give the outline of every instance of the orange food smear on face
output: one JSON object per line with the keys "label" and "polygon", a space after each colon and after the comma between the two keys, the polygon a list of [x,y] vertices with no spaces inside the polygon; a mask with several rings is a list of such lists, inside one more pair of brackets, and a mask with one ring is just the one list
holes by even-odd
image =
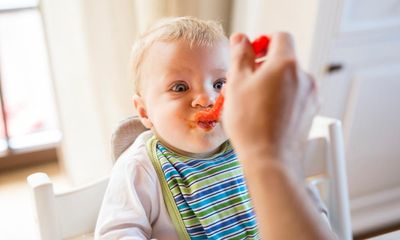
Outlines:
{"label": "orange food smear on face", "polygon": [[219,95],[213,107],[209,109],[202,111],[198,112],[195,116],[196,122],[208,122],[219,121],[220,112],[221,112],[223,105],[224,101],[224,97],[223,95]]}

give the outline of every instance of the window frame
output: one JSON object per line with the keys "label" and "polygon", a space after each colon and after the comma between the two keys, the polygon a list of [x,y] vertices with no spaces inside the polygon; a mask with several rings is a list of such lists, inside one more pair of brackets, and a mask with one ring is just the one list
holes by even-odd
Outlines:
{"label": "window frame", "polygon": [[[49,162],[58,162],[57,156],[59,155],[57,153],[59,145],[59,141],[53,143],[34,146],[21,149],[14,149],[10,147],[10,139],[8,131],[8,127],[4,102],[3,96],[2,85],[1,62],[0,63],[0,103],[1,117],[3,121],[4,135],[4,140],[6,144],[6,149],[0,153],[0,172],[6,170],[24,167],[41,164]],[[0,4],[0,14],[7,13],[14,13],[26,10],[38,10],[40,14],[39,1],[33,1],[28,4],[14,4],[4,5]],[[42,26],[44,27],[43,21]]]}

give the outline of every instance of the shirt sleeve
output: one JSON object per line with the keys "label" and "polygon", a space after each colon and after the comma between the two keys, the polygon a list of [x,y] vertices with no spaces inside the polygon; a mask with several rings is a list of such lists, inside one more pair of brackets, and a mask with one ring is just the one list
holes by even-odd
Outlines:
{"label": "shirt sleeve", "polygon": [[145,168],[139,164],[139,161],[124,161],[120,161],[114,166],[98,217],[95,232],[95,239],[101,240],[114,239],[134,240],[135,239],[150,239],[152,236],[152,219],[155,219],[159,213],[159,204],[156,203],[158,195],[154,180]]}

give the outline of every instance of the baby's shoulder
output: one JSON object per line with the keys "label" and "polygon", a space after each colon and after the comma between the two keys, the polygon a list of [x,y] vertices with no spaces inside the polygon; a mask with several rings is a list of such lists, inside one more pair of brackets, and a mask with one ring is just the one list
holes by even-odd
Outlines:
{"label": "baby's shoulder", "polygon": [[113,171],[118,170],[130,171],[134,172],[138,170],[144,170],[151,174],[155,173],[155,172],[148,154],[146,145],[148,140],[152,135],[151,131],[147,131],[138,136],[138,137],[133,144],[128,147],[117,159],[114,166]]}

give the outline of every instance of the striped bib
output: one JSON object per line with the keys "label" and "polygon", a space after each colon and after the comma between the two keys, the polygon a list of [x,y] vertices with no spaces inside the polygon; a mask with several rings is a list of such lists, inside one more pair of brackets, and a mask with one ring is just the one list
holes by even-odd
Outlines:
{"label": "striped bib", "polygon": [[181,239],[259,239],[255,216],[241,168],[236,156],[229,142],[224,143],[220,152],[209,158],[205,159],[191,158],[180,155],[163,146],[156,138],[152,136],[147,145],[149,154],[158,176],[162,189],[165,203],[172,220]]}

